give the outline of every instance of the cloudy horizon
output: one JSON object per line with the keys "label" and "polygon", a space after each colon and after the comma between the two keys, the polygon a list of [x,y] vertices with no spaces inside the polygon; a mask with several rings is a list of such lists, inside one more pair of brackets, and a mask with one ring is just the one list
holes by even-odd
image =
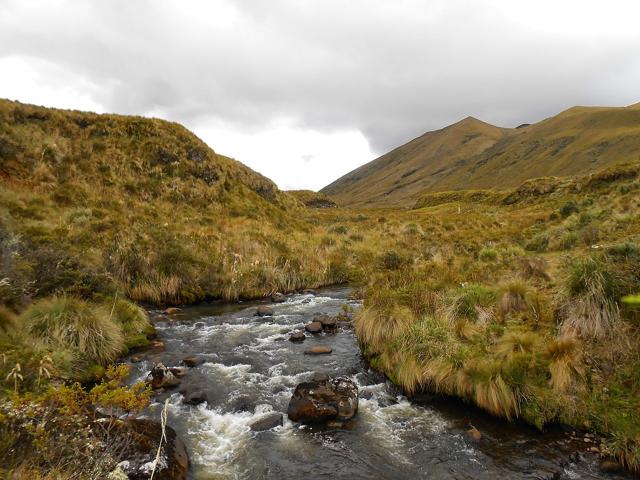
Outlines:
{"label": "cloudy horizon", "polygon": [[48,106],[159,117],[182,123],[197,134],[217,152],[235,158],[274,180],[282,189],[305,188],[318,189],[359,166],[427,131],[438,129],[470,115],[505,128],[535,122],[575,105],[625,105],[640,102],[640,31],[637,27],[640,3],[618,0],[610,2],[545,0],[529,5],[504,0],[444,1],[325,0],[321,2],[273,0],[158,1],[0,0],[0,97]]}

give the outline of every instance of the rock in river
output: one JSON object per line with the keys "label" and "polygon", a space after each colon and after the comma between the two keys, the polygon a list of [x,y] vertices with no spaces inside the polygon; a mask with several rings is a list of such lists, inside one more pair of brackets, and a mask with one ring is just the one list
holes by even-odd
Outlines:
{"label": "rock in river", "polygon": [[260,305],[257,309],[256,314],[256,316],[273,316],[274,312],[272,308],[268,306],[264,305]]}
{"label": "rock in river", "polygon": [[333,420],[344,421],[351,419],[357,413],[358,405],[358,389],[354,382],[346,377],[338,377],[333,379],[309,381],[298,384],[289,403],[287,415],[293,421],[307,423],[315,423]]}
{"label": "rock in river", "polygon": [[294,342],[303,342],[306,338],[306,337],[303,331],[299,331],[292,333],[289,338],[289,341]]}
{"label": "rock in river", "polygon": [[274,293],[271,297],[272,302],[277,303],[282,303],[286,301],[286,297],[284,294],[277,292],[278,293]]}
{"label": "rock in river", "polygon": [[310,333],[316,334],[321,332],[322,330],[322,323],[318,321],[313,321],[306,325],[305,324],[305,329]]}
{"label": "rock in river", "polygon": [[303,352],[308,355],[313,355],[328,354],[332,353],[332,348],[327,346],[313,346]]}
{"label": "rock in river", "polygon": [[182,363],[188,367],[195,367],[200,365],[204,363],[204,359],[202,357],[196,355],[190,356],[183,358]]}
{"label": "rock in river", "polygon": [[153,389],[166,388],[177,386],[181,381],[172,373],[170,369],[165,366],[161,363],[156,363],[148,375],[146,381]]}
{"label": "rock in river", "polygon": [[181,309],[177,307],[168,307],[164,312],[165,314],[170,315],[174,315],[182,312],[182,309]]}
{"label": "rock in river", "polygon": [[254,422],[250,426],[251,430],[256,431],[265,431],[283,425],[283,415],[280,413],[272,413]]}

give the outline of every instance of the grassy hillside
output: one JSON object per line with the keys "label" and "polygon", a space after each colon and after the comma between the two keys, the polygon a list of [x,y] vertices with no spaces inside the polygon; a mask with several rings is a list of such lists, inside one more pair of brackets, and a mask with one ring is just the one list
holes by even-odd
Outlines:
{"label": "grassy hillside", "polygon": [[[640,342],[640,312],[627,295],[640,291],[640,161],[613,167],[587,177],[534,179],[511,191],[462,191],[425,194],[411,213],[393,215],[410,223],[395,229],[396,246],[386,253],[387,261],[379,264],[380,271],[370,273],[363,309],[356,321],[356,333],[371,364],[410,394],[424,389],[462,398],[506,419],[521,419],[543,428],[547,423],[560,422],[602,434],[595,448],[604,456],[614,456],[634,471],[640,470],[640,357],[637,346]],[[387,210],[387,225],[392,221]]]}
{"label": "grassy hillside", "polygon": [[503,189],[515,187],[527,179],[546,176],[568,176],[589,173],[619,162],[637,160],[640,155],[640,104],[619,108],[595,107],[575,107],[538,123],[515,129],[500,129],[470,118],[438,131],[428,133],[394,150],[348,174],[321,190],[344,206],[412,206],[419,193],[469,189]]}

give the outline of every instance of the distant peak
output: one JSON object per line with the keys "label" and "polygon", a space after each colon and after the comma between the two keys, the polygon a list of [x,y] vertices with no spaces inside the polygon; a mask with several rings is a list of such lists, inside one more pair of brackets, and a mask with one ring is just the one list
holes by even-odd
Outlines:
{"label": "distant peak", "polygon": [[471,116],[467,116],[461,120],[445,128],[463,128],[467,129],[469,128],[488,127],[499,128],[494,126],[476,118]]}

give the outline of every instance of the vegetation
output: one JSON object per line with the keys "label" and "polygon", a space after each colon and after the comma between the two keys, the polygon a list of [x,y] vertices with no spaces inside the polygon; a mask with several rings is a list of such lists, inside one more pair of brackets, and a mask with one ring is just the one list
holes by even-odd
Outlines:
{"label": "vegetation", "polygon": [[[640,317],[637,295],[640,290],[640,176],[638,163],[616,164],[584,177],[549,177],[529,179],[509,190],[420,191],[413,209],[372,209],[308,208],[303,205],[325,197],[304,192],[284,193],[268,180],[235,161],[216,154],[183,127],[162,120],[60,111],[0,100],[0,381],[1,454],[26,444],[24,452],[38,452],[39,444],[55,450],[52,437],[42,440],[10,416],[18,410],[27,420],[46,410],[62,433],[81,418],[91,418],[107,398],[121,398],[120,409],[131,399],[109,372],[104,399],[89,383],[104,378],[114,360],[131,349],[145,346],[153,329],[144,310],[134,302],[158,305],[176,304],[216,298],[234,300],[346,282],[362,287],[364,307],[356,319],[356,333],[370,362],[410,394],[425,389],[461,397],[501,417],[523,419],[539,427],[558,421],[604,434],[604,453],[618,458],[633,470],[640,470],[640,359],[638,352]],[[430,142],[442,134],[451,142],[464,142],[467,154],[479,155],[496,142],[511,145],[511,133],[468,119],[451,131],[429,134]],[[42,464],[35,454],[3,467],[34,476],[47,468],[78,476],[75,466],[61,463],[62,455]],[[578,111],[546,122],[583,121],[592,111]],[[620,109],[611,114],[614,124],[634,118],[635,109]],[[54,399],[73,397],[83,406],[74,417],[67,401]],[[518,131],[544,133],[545,122]],[[465,140],[467,127],[480,135]]]}
{"label": "vegetation", "polygon": [[[499,195],[490,191],[480,203],[477,194],[425,194],[425,198],[439,201],[419,201],[410,216],[426,233],[418,240],[395,234],[408,260],[399,271],[393,263],[378,263],[385,273],[371,274],[364,301],[365,307],[356,319],[356,332],[369,361],[410,394],[425,389],[460,397],[506,419],[520,418],[542,428],[548,423],[561,422],[604,435],[603,454],[615,457],[632,470],[640,469],[640,387],[638,346],[640,337],[637,294],[640,283],[640,220],[635,213],[640,208],[638,164],[631,173],[630,165],[619,165],[583,178],[540,179]],[[596,241],[591,233],[586,241],[565,240],[588,229],[599,232]],[[554,186],[542,190],[535,185]]]}

